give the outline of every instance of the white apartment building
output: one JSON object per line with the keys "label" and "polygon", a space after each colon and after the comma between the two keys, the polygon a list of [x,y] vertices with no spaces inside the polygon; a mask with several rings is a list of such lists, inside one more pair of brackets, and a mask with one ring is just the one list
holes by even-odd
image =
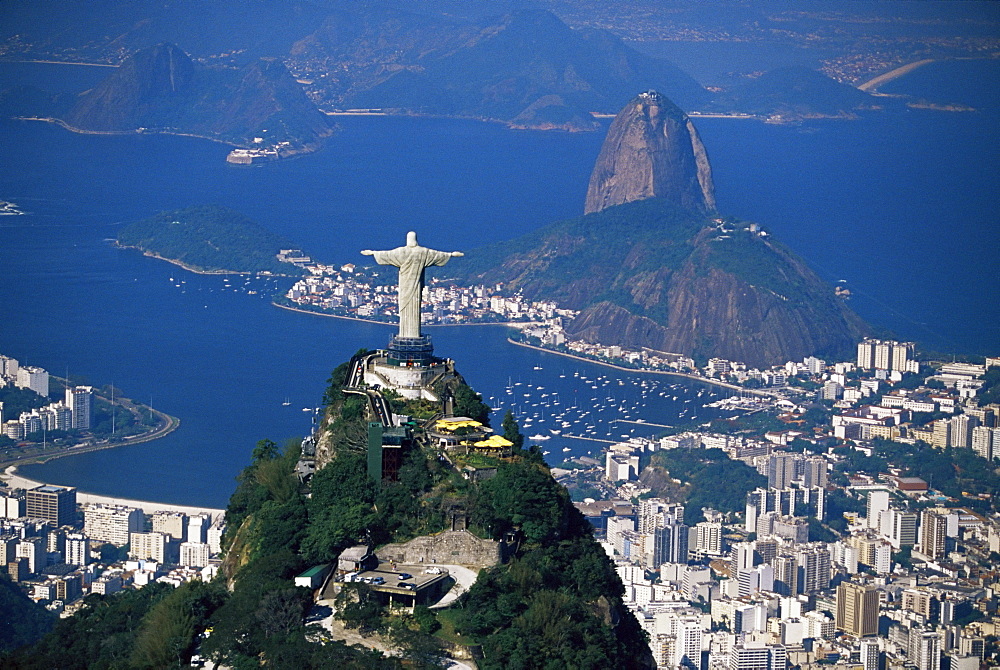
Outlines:
{"label": "white apartment building", "polygon": [[49,394],[49,373],[45,370],[41,368],[33,366],[24,366],[17,369],[16,386],[20,388],[30,389],[39,395],[47,398]]}
{"label": "white apartment building", "polygon": [[210,555],[209,544],[200,542],[185,542],[180,545],[180,564],[184,566],[195,567],[205,567],[209,565],[209,557]]}
{"label": "white apartment building", "polygon": [[169,536],[174,540],[181,542],[185,541],[187,538],[186,534],[187,516],[181,512],[167,511],[155,512],[152,518],[152,530]]}
{"label": "white apartment building", "polygon": [[129,542],[131,533],[137,533],[143,531],[144,519],[144,513],[138,509],[120,505],[108,505],[100,503],[94,503],[84,506],[84,533],[93,540],[112,543],[118,546],[123,546]]}
{"label": "white apartment building", "polygon": [[160,532],[153,531],[148,533],[140,532],[130,532],[130,544],[129,557],[138,560],[153,560],[159,563],[167,563],[167,552],[169,540],[169,536]]}
{"label": "white apartment building", "polygon": [[94,389],[89,386],[77,386],[65,389],[65,406],[69,408],[72,413],[72,428],[82,430],[91,430],[93,419]]}
{"label": "white apartment building", "polygon": [[78,533],[67,533],[65,540],[65,564],[83,566],[89,562],[89,540],[84,534]]}

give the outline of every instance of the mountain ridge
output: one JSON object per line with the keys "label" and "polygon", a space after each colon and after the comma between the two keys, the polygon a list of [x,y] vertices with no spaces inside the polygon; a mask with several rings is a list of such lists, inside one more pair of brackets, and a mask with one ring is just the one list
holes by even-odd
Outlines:
{"label": "mountain ridge", "polygon": [[275,59],[259,59],[239,68],[197,66],[178,46],[164,43],[136,53],[94,88],[83,93],[63,118],[70,127],[85,131],[108,132],[173,132],[197,135],[245,147],[276,148],[287,154],[316,149],[322,140],[333,132],[331,124],[307,97],[283,64]]}
{"label": "mountain ridge", "polygon": [[607,208],[603,211],[552,224],[523,237],[469,252],[465,258],[469,281],[488,283],[501,282],[530,299],[549,299],[581,313],[564,327],[568,336],[594,343],[673,352],[700,358],[721,357],[761,367],[813,355],[831,355],[848,351],[869,330],[866,324],[792,252],[750,223],[710,218],[687,211],[661,198],[652,198]]}

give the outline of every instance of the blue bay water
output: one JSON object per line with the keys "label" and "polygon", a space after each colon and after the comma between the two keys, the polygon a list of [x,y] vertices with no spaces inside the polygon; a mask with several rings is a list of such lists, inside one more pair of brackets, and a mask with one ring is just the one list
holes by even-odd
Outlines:
{"label": "blue bay water", "polygon": [[[464,249],[518,235],[553,220],[578,215],[602,135],[514,132],[490,124],[438,119],[344,118],[339,133],[322,153],[249,169],[227,166],[225,145],[179,136],[78,136],[41,123],[0,123],[0,199],[16,202],[28,215],[0,218],[0,352],[61,374],[85,375],[94,384],[114,383],[129,396],[182,418],[181,429],[163,440],[25,467],[26,475],[112,495],[223,507],[256,439],[281,440],[308,432],[311,414],[301,409],[318,405],[330,370],[359,348],[383,346],[392,327],[292,313],[270,305],[268,296],[281,282],[193,275],[169,264],[109,246],[120,225],[159,211],[212,202],[234,207],[330,262],[362,262],[358,249],[397,246],[412,227],[428,247]],[[829,280],[847,279],[856,309],[871,322],[942,351],[995,352],[1000,342],[1000,274],[996,273],[998,164],[995,115],[914,110],[902,116],[874,116],[852,123],[819,122],[799,127],[771,126],[750,121],[702,119],[697,124],[713,162],[721,211],[760,221]],[[608,369],[510,345],[498,327],[432,328],[438,354],[454,357],[461,372],[482,393],[532,419],[528,434],[562,433],[543,442],[553,463],[598,444],[563,437],[586,429],[586,421],[565,427],[554,417],[572,401],[606,409],[644,407],[631,418],[668,425],[712,396],[696,385],[669,392],[640,385],[644,376],[611,374]],[[636,423],[594,426],[594,436],[613,437],[644,430]]]}

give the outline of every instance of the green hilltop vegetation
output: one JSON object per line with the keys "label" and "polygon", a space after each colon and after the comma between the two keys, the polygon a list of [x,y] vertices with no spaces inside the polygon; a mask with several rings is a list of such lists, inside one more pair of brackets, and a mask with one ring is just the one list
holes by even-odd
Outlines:
{"label": "green hilltop vegetation", "polygon": [[[211,584],[191,583],[175,589],[160,584],[109,596],[91,595],[81,613],[59,622],[49,635],[0,662],[24,668],[184,667],[194,653],[232,668],[270,667],[367,669],[441,668],[448,644],[481,649],[480,669],[641,668],[653,666],[644,635],[633,615],[622,604],[623,588],[611,562],[592,536],[591,528],[550,473],[537,448],[525,449],[515,418],[508,413],[500,430],[514,444],[503,457],[491,459],[497,475],[478,483],[462,477],[432,450],[414,444],[405,455],[397,483],[377,482],[367,475],[362,436],[368,422],[360,396],[341,393],[349,373],[346,362],[333,372],[324,399],[326,409],[323,427],[332,443],[331,459],[304,486],[294,472],[301,446],[260,440],[240,476],[226,513],[225,555],[219,579]],[[402,654],[394,657],[327,638],[325,631],[303,621],[313,593],[293,585],[293,577],[312,565],[335,561],[344,548],[368,542],[376,547],[447,529],[453,510],[462,509],[472,534],[506,542],[505,562],[482,570],[476,583],[451,606],[436,611],[420,606],[413,614],[388,610],[373,598],[367,584],[347,584],[340,598],[339,619],[364,635],[378,634]],[[489,408],[460,378],[454,390],[456,411],[488,420]],[[434,408],[385,392],[395,410],[424,416]]]}
{"label": "green hilltop vegetation", "polygon": [[303,274],[301,270],[290,264],[277,261],[276,254],[282,248],[291,248],[289,242],[234,210],[216,205],[204,205],[162,213],[126,226],[118,234],[118,245],[137,248],[149,254],[180,263],[187,268],[198,272],[239,273],[267,272],[275,274]]}
{"label": "green hilltop vegetation", "polygon": [[635,348],[646,347],[704,358],[717,356],[759,365],[821,353],[832,355],[849,351],[868,327],[793,252],[770,236],[753,229],[750,223],[733,219],[713,219],[683,209],[662,198],[651,198],[607,208],[578,218],[557,222],[513,240],[495,244],[468,253],[460,270],[466,282],[503,282],[531,299],[548,299],[583,313],[566,327],[572,337]]}

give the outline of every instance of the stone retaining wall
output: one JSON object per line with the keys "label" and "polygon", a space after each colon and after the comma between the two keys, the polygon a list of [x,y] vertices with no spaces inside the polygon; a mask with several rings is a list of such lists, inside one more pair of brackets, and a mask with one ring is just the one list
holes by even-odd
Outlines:
{"label": "stone retaining wall", "polygon": [[484,568],[498,563],[501,558],[501,547],[499,542],[479,538],[467,531],[446,531],[435,535],[419,537],[402,544],[389,544],[377,550],[376,554],[381,561],[391,561],[414,564],[422,563],[429,564],[453,564]]}

